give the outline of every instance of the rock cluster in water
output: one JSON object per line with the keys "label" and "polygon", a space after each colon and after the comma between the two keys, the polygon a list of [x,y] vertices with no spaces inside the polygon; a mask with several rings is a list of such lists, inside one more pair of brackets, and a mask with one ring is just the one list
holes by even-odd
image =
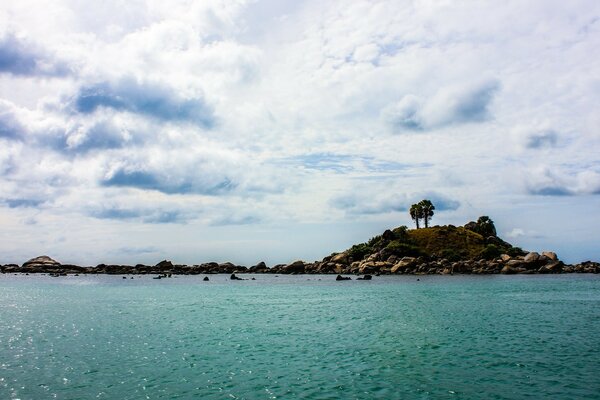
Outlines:
{"label": "rock cluster in water", "polygon": [[164,260],[155,265],[112,265],[102,264],[86,267],[61,263],[47,256],[39,256],[20,265],[14,264],[0,265],[0,273],[47,273],[53,275],[78,274],[155,274],[157,279],[174,275],[229,274],[236,280],[236,273],[307,274],[327,274],[346,275],[350,274],[365,275],[364,281],[373,275],[410,274],[416,275],[433,274],[544,274],[567,273],[600,273],[600,263],[588,261],[573,265],[566,264],[560,260],[554,252],[525,252],[498,238],[494,229],[483,230],[476,222],[470,222],[463,227],[456,227],[451,225],[412,230],[405,227],[388,230],[365,243],[358,244],[343,252],[333,254],[320,261],[312,262],[296,261],[289,264],[280,264],[270,267],[263,262],[250,267],[226,263],[211,262],[193,265],[180,265]]}
{"label": "rock cluster in water", "polygon": [[488,260],[470,260],[450,261],[446,259],[428,259],[424,257],[399,257],[393,256],[383,259],[377,254],[373,254],[361,261],[352,261],[343,253],[330,256],[321,261],[309,263],[302,261],[296,261],[290,264],[280,264],[269,268],[263,263],[250,267],[226,263],[206,263],[195,265],[178,265],[165,260],[153,266],[140,264],[134,265],[109,265],[103,264],[93,267],[85,267],[60,263],[47,256],[33,258],[22,265],[8,264],[0,266],[0,273],[45,273],[53,275],[80,274],[111,274],[115,275],[136,274],[153,274],[164,277],[172,275],[225,274],[248,273],[292,274],[377,275],[410,274],[416,275],[435,274],[541,274],[568,273],[600,273],[600,263],[588,261],[573,265],[566,264],[559,260],[554,252],[545,252],[541,254],[532,251],[524,256],[511,257],[505,254],[496,259]]}

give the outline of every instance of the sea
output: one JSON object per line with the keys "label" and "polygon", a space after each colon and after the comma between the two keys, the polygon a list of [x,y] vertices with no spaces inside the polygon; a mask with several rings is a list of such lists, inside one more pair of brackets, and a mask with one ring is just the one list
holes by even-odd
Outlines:
{"label": "sea", "polygon": [[231,282],[228,275],[192,276],[176,276],[159,280],[149,276],[83,276],[9,275],[0,275],[0,399],[600,399],[600,275],[382,276],[369,281],[336,281],[333,275],[238,275],[248,280]]}

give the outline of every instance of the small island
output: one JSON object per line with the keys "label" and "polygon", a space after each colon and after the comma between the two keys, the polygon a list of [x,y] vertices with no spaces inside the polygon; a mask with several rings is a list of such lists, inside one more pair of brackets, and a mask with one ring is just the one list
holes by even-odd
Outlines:
{"label": "small island", "polygon": [[[528,252],[505,241],[498,236],[493,221],[487,216],[483,216],[462,226],[428,226],[435,208],[428,199],[411,206],[409,213],[416,224],[416,230],[403,226],[387,230],[363,243],[357,244],[342,252],[332,254],[319,261],[307,262],[300,260],[287,264],[280,264],[270,267],[263,262],[250,267],[229,263],[208,262],[192,265],[180,265],[164,260],[152,266],[143,264],[131,265],[112,265],[102,264],[86,267],[61,263],[47,256],[34,257],[21,265],[13,264],[0,265],[0,273],[46,273],[55,276],[71,274],[158,274],[165,277],[175,275],[222,274],[250,273],[261,274],[289,274],[382,275],[405,274],[411,275],[494,274],[547,274],[570,273],[600,273],[600,263],[587,261],[573,265],[565,264],[553,251]],[[420,228],[420,219],[424,224],[424,228]]]}

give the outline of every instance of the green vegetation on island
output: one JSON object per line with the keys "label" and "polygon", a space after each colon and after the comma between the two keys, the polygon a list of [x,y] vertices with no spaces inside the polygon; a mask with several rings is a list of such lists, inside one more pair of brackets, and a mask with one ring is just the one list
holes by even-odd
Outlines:
{"label": "green vegetation on island", "polygon": [[[496,236],[493,223],[489,217],[480,217],[478,221],[459,227],[451,225],[443,226],[436,226],[411,230],[404,226],[399,227],[372,238],[367,242],[355,245],[346,251],[354,261],[360,261],[368,255],[382,251],[389,255],[394,255],[398,257],[413,257],[440,258],[456,261],[463,259],[492,259],[503,254],[514,256],[524,255],[525,253],[522,249],[515,247]],[[494,234],[486,235],[493,230]],[[485,226],[481,224],[484,220]]]}
{"label": "green vegetation on island", "polygon": [[[383,252],[389,256],[394,255],[398,257],[424,257],[430,259],[446,259],[450,261],[457,261],[463,259],[493,259],[503,254],[514,256],[525,255],[524,251],[499,238],[496,233],[494,222],[487,216],[482,216],[475,222],[470,222],[460,228],[452,225],[428,227],[429,223],[434,214],[435,207],[430,200],[424,200],[410,206],[409,213],[416,225],[416,229],[411,230],[404,225],[372,238],[367,242],[355,245],[346,251],[349,257],[354,261],[361,261],[368,255],[378,252]],[[424,228],[420,228],[419,220],[424,222]]]}

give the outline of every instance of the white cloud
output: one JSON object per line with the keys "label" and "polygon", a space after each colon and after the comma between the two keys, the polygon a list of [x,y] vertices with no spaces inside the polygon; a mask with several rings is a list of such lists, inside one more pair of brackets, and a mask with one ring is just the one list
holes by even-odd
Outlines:
{"label": "white cloud", "polygon": [[528,192],[535,195],[558,196],[583,195],[595,195],[600,194],[600,173],[594,170],[569,171],[569,168],[555,168],[547,166],[539,166],[530,170],[526,176],[526,183]]}
{"label": "white cloud", "polygon": [[498,81],[494,79],[489,79],[476,82],[470,82],[464,85],[454,85],[442,88],[426,100],[421,99],[414,95],[406,95],[398,102],[390,105],[383,109],[382,114],[385,121],[391,126],[394,131],[428,130],[442,127],[448,125],[477,122],[481,123],[491,118],[490,108],[493,98],[499,87]]}
{"label": "white cloud", "polygon": [[513,228],[512,230],[506,233],[506,236],[509,238],[518,238],[526,235],[523,229],[519,228]]}

